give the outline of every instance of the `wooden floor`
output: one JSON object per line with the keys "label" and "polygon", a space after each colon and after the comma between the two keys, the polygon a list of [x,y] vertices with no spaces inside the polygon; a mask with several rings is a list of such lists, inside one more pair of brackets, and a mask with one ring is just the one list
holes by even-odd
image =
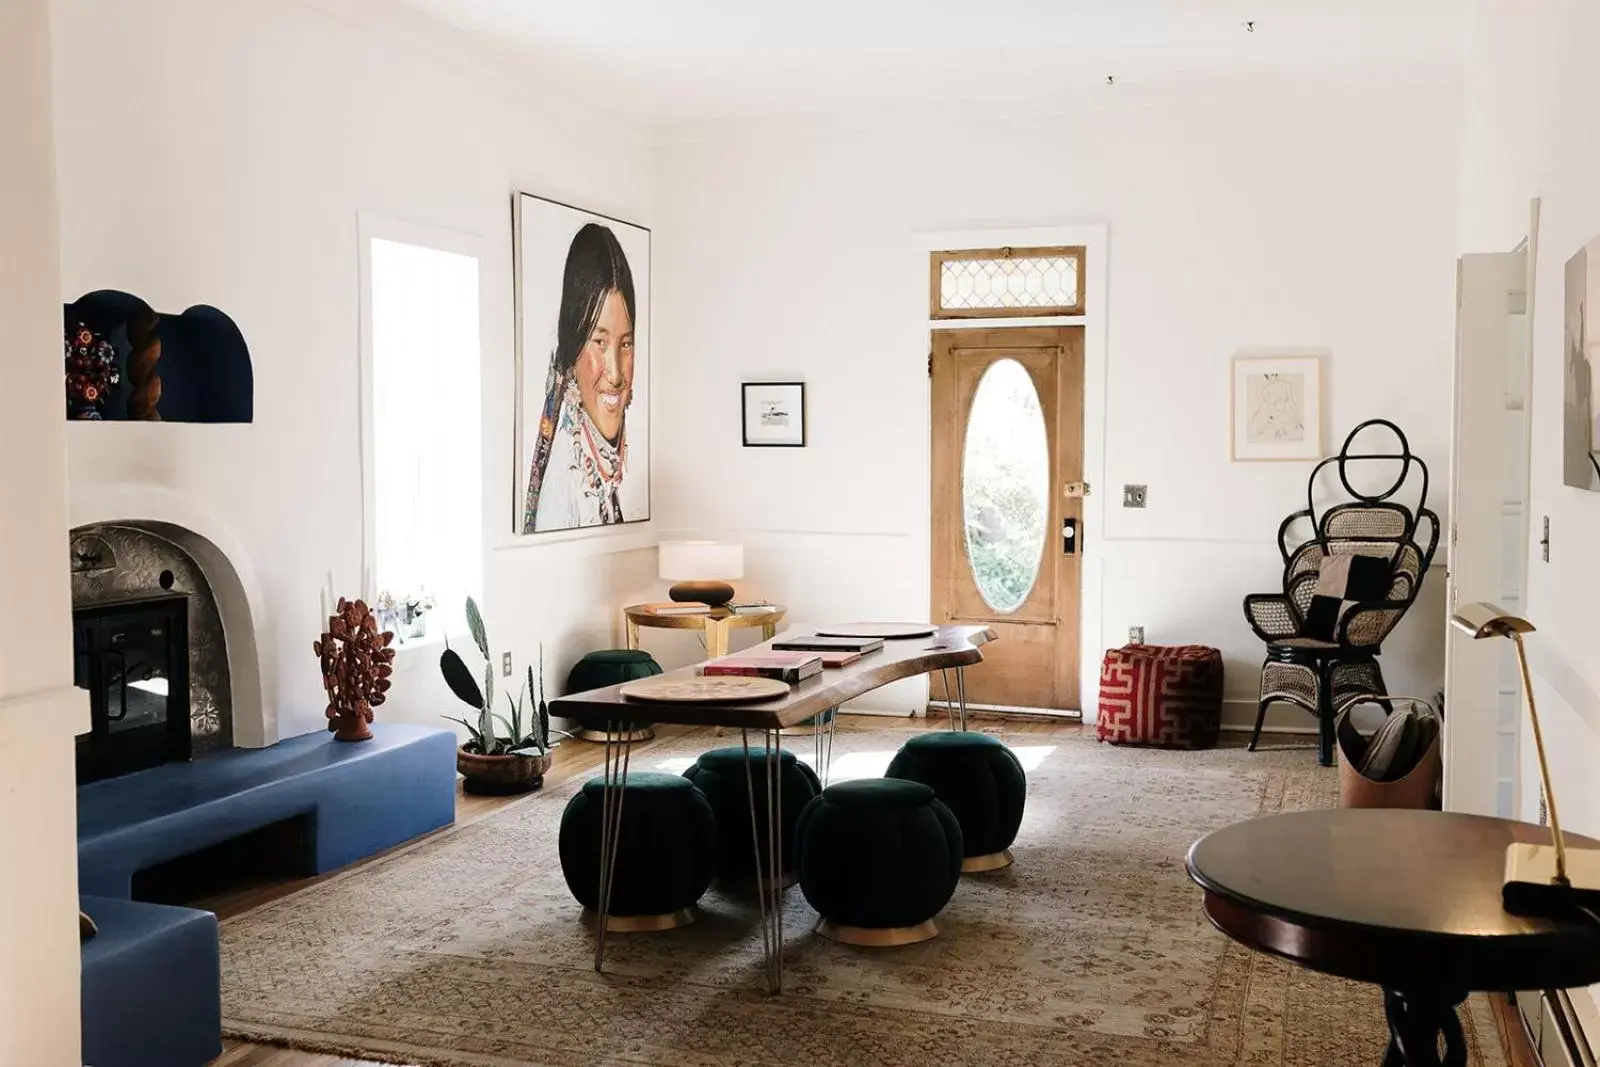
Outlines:
{"label": "wooden floor", "polygon": [[[222,1054],[209,1067],[374,1067],[374,1062],[225,1039]],[[193,906],[213,911],[221,918],[236,915],[316,883],[321,878],[303,878],[244,887],[226,894],[193,902]],[[604,759],[601,745],[571,742],[558,749],[556,765],[546,777],[547,787],[595,771]],[[1536,1062],[1513,1012],[1497,1005],[1497,1028],[1512,1067],[1532,1067]],[[840,716],[840,730],[902,727],[908,731],[943,727],[943,718],[936,716],[930,719],[895,719],[879,717]],[[457,793],[457,825],[472,823],[519,799],[478,797]],[[1007,732],[1058,736],[1086,729],[1079,725],[1059,721],[1010,719],[1004,724]],[[657,727],[657,740],[635,746],[636,752],[643,752],[670,739],[723,733],[706,728]],[[1309,751],[1315,746],[1312,739],[1295,736],[1292,743],[1305,742]],[[974,723],[977,730],[990,721],[987,717]]]}

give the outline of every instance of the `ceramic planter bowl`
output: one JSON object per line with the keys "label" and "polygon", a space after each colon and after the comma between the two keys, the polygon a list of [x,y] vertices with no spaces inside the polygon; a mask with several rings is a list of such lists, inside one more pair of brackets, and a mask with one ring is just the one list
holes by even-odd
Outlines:
{"label": "ceramic planter bowl", "polygon": [[477,795],[512,795],[538,789],[543,783],[543,777],[553,763],[553,758],[549,753],[542,756],[505,755],[487,756],[458,748],[457,768],[465,779],[463,788],[467,793]]}

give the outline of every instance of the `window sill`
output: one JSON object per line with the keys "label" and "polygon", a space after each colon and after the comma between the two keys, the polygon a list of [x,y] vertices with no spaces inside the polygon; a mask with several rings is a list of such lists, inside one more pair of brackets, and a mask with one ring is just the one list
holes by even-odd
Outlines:
{"label": "window sill", "polygon": [[425,665],[437,665],[440,654],[444,651],[446,645],[443,638],[430,637],[395,645],[396,653],[393,666],[396,673],[413,670]]}

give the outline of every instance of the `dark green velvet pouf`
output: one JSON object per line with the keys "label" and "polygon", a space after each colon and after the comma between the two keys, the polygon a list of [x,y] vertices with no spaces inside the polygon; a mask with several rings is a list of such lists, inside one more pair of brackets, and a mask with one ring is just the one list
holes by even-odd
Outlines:
{"label": "dark green velvet pouf", "polygon": [[961,829],[953,814],[926,785],[899,779],[868,779],[841,783],[828,788],[805,808],[796,827],[800,884],[807,901],[823,916],[817,932],[847,943],[874,946],[906,945],[937,935],[933,919],[949,900],[959,883],[963,850]]}
{"label": "dark green velvet pouf", "polygon": [[[769,843],[766,775],[770,767],[764,749],[751,749],[747,778],[745,751],[743,745],[704,752],[683,775],[704,793],[716,815],[718,830],[718,879],[735,884],[756,884],[756,849],[758,842],[762,857],[761,884],[767,884],[771,876],[766,868]],[[819,778],[809,766],[797,760],[793,752],[783,750],[779,759],[781,833],[779,837],[781,884],[792,885],[796,874],[795,828],[803,808],[822,791]],[[752,843],[749,783],[753,784],[756,804],[756,843]]]}
{"label": "dark green velvet pouf", "polygon": [[1026,776],[1015,754],[999,740],[986,734],[961,731],[938,731],[916,735],[901,748],[886,771],[886,777],[912,780],[930,786],[941,801],[948,806],[962,827],[964,846],[963,870],[969,873],[999,869],[1012,863],[1010,848],[1016,837],[1025,808]]}
{"label": "dark green velvet pouf", "polygon": [[[584,692],[663,673],[662,669],[649,653],[632,649],[610,649],[588,653],[577,662],[569,673],[565,690],[566,695]],[[580,739],[592,741],[605,741],[604,729],[580,729],[577,734]],[[654,736],[648,725],[643,725],[632,731],[631,740],[647,740]]]}
{"label": "dark green velvet pouf", "polygon": [[[709,887],[716,863],[716,821],[708,800],[692,783],[680,776],[653,772],[631,772],[624,795],[608,930],[663,930],[692,920],[690,909]],[[599,908],[599,867],[604,778],[590,779],[566,805],[559,829],[559,855],[564,876],[574,898],[592,912]]]}

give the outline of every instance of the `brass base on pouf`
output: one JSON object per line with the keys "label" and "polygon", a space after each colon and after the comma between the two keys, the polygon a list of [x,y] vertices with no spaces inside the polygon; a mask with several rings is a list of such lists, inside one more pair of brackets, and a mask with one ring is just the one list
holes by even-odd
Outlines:
{"label": "brass base on pouf", "polygon": [[1014,858],[1009,849],[1004,849],[998,852],[964,858],[961,867],[962,873],[980,873],[996,871],[1011,866],[1014,862]]}
{"label": "brass base on pouf", "polygon": [[720,607],[732,600],[735,594],[734,588],[728,583],[719,581],[681,581],[671,586],[668,594],[671,600],[678,603],[703,603],[713,607]]}
{"label": "brass base on pouf", "polygon": [[[630,742],[649,741],[655,738],[653,728],[647,726],[632,730],[625,734],[615,734],[610,736],[613,741],[626,740]],[[605,743],[608,739],[607,731],[598,729],[580,729],[576,734],[577,738],[584,741],[599,743]]]}
{"label": "brass base on pouf", "polygon": [[869,928],[850,926],[823,919],[817,924],[816,933],[825,938],[849,945],[872,948],[897,947],[919,943],[938,936],[939,930],[932,919],[912,926],[885,928]]}
{"label": "brass base on pouf", "polygon": [[[674,912],[656,915],[624,916],[609,915],[606,924],[607,933],[643,933],[668,931],[692,924],[697,919],[693,908],[685,908]],[[588,908],[583,908],[581,919],[584,925],[592,929],[598,925],[596,912]]]}

